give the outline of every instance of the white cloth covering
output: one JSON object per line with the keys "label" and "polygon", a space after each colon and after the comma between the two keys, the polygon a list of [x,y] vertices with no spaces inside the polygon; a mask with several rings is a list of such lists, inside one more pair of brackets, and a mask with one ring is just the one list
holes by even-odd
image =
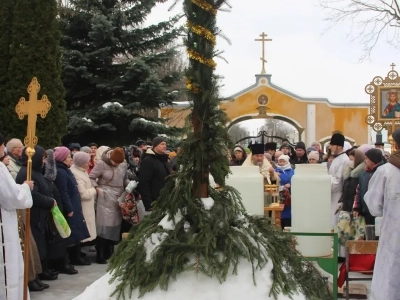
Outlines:
{"label": "white cloth covering", "polygon": [[[18,228],[18,222],[16,209],[24,209],[32,207],[32,198],[30,189],[27,184],[20,185],[16,184],[6,166],[0,162],[0,196],[1,218],[0,237],[3,233],[4,239],[4,248],[0,246],[0,299],[13,300],[23,300],[24,265],[21,249]],[[7,278],[7,287],[5,284],[5,278]],[[5,260],[3,260],[3,250],[4,254]]]}

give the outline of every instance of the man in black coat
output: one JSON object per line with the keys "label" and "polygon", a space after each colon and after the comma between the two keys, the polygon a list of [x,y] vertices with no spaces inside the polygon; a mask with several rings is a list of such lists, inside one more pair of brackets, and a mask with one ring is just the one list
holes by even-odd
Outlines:
{"label": "man in black coat", "polygon": [[141,196],[146,211],[152,211],[152,203],[159,197],[161,189],[165,186],[166,177],[171,174],[170,166],[168,162],[168,155],[166,154],[167,144],[163,137],[157,137],[153,139],[152,145],[152,149],[148,149],[143,155],[140,166],[139,181],[138,190]]}

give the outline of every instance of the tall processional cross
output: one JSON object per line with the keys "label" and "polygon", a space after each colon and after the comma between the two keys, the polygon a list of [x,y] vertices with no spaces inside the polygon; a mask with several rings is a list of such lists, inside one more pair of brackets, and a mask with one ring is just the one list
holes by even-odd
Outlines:
{"label": "tall processional cross", "polygon": [[262,62],[262,69],[261,74],[266,74],[265,65],[266,61],[267,62],[265,58],[265,42],[272,41],[272,39],[266,39],[267,36],[263,31],[261,35],[260,33],[260,39],[255,39],[255,41],[261,41],[262,43],[262,56],[260,58]]}
{"label": "tall processional cross", "polygon": [[[42,95],[42,99],[38,100],[38,94],[40,90],[40,85],[36,77],[34,77],[28,87],[29,101],[28,101],[23,97],[21,97],[15,109],[18,116],[21,121],[26,116],[28,116],[27,129],[27,134],[24,140],[24,142],[28,159],[27,164],[27,181],[32,181],[32,158],[35,153],[34,147],[38,144],[38,139],[36,135],[36,123],[38,113],[44,119],[51,107],[51,104],[46,95]],[[26,209],[25,230],[25,238],[23,247],[24,257],[24,290],[23,299],[28,300],[29,255],[30,233],[31,233],[30,226],[30,209]]]}

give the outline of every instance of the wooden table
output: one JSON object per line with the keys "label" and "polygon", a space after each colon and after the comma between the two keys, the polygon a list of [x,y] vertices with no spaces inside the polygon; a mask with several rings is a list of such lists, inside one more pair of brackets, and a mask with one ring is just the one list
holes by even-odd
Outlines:
{"label": "wooden table", "polygon": [[268,215],[269,212],[274,212],[274,223],[276,227],[281,228],[281,214],[284,208],[284,204],[280,204],[279,206],[268,206],[264,207],[264,214],[267,215]]}

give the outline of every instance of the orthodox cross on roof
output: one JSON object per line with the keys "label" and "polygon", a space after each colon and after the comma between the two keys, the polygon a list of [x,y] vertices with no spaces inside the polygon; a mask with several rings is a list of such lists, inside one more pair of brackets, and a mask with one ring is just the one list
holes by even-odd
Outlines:
{"label": "orthodox cross on roof", "polygon": [[396,66],[393,62],[390,66],[392,67],[392,69],[393,71],[395,66],[396,68]]}
{"label": "orthodox cross on roof", "polygon": [[261,35],[260,33],[260,39],[255,39],[255,41],[261,41],[262,43],[262,56],[260,58],[262,62],[262,69],[261,74],[266,74],[265,65],[265,64],[267,61],[265,59],[265,42],[272,41],[272,39],[266,39],[267,36],[263,31]]}

